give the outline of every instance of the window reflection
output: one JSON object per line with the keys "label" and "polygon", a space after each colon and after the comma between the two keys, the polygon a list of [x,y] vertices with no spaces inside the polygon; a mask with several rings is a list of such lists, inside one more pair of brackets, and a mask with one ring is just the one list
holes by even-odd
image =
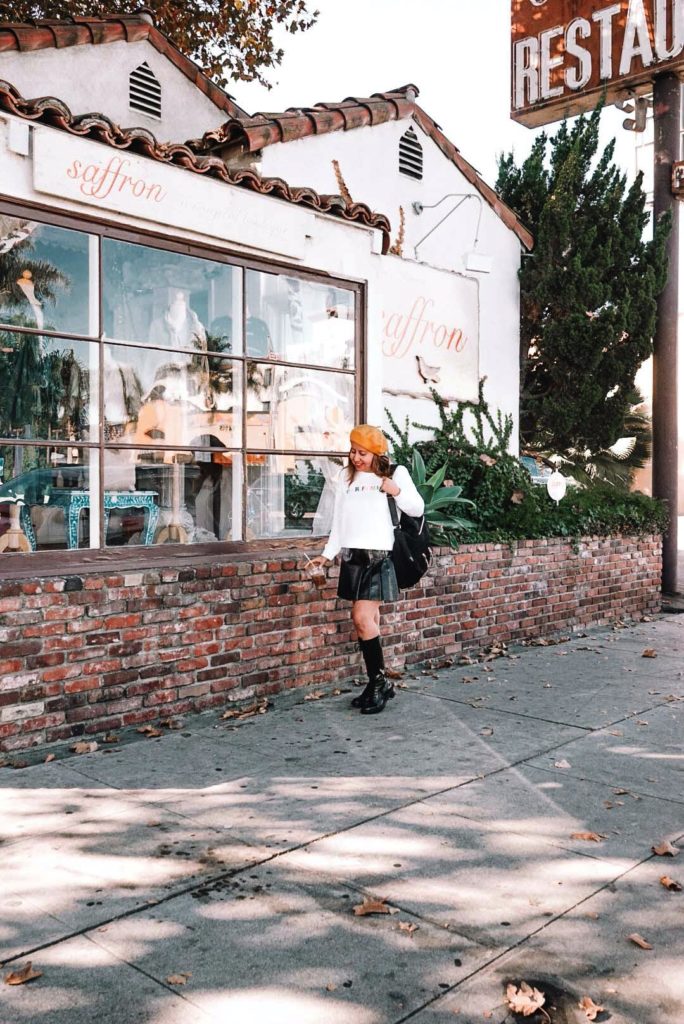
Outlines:
{"label": "window reflection", "polygon": [[97,388],[99,351],[96,343],[61,339],[18,332],[0,331],[0,436],[43,440],[58,439],[75,441],[92,439],[97,437]]}
{"label": "window reflection", "polygon": [[0,447],[0,551],[28,551],[73,548],[88,545],[90,536],[88,452],[76,447],[53,448],[15,445]]}
{"label": "window reflection", "polygon": [[248,394],[246,424],[248,448],[280,448],[289,450],[326,451],[343,451],[348,445],[348,436],[354,422],[354,379],[351,375],[272,364],[259,364],[248,361]]}
{"label": "window reflection", "polygon": [[227,447],[239,446],[241,434],[242,363],[210,354],[190,355],[122,346],[104,345],[105,440],[139,445],[154,442],[164,445],[190,446],[200,444]]}
{"label": "window reflection", "polygon": [[241,461],[239,454],[218,448],[214,451],[177,451],[133,450],[129,448],[110,448],[105,451],[104,482],[104,509],[107,528],[106,541],[108,546],[127,544],[157,545],[167,543],[202,543],[233,539],[233,519],[235,506],[239,513]]}
{"label": "window reflection", "polygon": [[212,261],[104,238],[102,247],[104,327],[105,335],[114,339],[158,346],[162,348],[237,353],[241,351],[239,306],[237,312],[233,305],[239,300],[239,269]]}
{"label": "window reflection", "polygon": [[90,323],[89,298],[89,278],[96,270],[89,268],[89,236],[82,233],[0,214],[0,324],[79,334],[97,334],[97,324]]}
{"label": "window reflection", "polygon": [[267,456],[261,465],[247,465],[246,539],[279,538],[310,535],[323,536],[329,532],[332,521],[335,480],[342,467],[343,459],[320,456],[301,458],[290,456]]}
{"label": "window reflection", "polygon": [[355,297],[353,291],[287,276],[248,271],[246,277],[247,314],[246,329],[246,354],[259,358],[276,358],[343,369],[353,369],[355,358]]}

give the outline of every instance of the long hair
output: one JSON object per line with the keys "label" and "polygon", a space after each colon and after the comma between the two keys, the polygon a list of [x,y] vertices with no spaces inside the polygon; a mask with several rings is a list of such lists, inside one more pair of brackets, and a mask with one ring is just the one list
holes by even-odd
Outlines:
{"label": "long hair", "polygon": [[[378,455],[374,454],[371,466],[371,472],[380,477],[386,478],[391,476],[391,463],[388,455]],[[349,459],[345,470],[345,476],[348,487],[352,483],[357,472]]]}

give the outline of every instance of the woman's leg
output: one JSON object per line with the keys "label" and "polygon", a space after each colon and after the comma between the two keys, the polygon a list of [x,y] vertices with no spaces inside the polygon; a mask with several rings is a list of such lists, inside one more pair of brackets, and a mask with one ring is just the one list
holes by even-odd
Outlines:
{"label": "woman's leg", "polygon": [[380,603],[375,601],[364,600],[354,602],[352,608],[352,617],[359,639],[369,681],[363,693],[352,701],[352,705],[359,708],[366,713],[377,713],[383,709],[387,699],[394,696],[393,686],[387,683],[384,671],[384,659],[379,634],[380,615],[379,611]]}

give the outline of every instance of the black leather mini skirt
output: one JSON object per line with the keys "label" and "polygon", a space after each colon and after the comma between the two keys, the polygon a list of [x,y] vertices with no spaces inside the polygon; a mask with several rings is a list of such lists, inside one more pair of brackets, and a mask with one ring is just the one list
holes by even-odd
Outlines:
{"label": "black leather mini skirt", "polygon": [[378,601],[383,603],[394,602],[399,598],[399,592],[394,567],[388,552],[362,549],[343,549],[337,594],[340,598],[351,601],[364,600]]}

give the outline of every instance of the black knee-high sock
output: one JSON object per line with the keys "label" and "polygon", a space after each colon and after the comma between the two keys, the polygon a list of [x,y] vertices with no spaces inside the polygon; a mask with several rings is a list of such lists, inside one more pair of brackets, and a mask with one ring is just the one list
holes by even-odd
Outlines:
{"label": "black knee-high sock", "polygon": [[369,679],[372,680],[377,676],[378,672],[384,669],[384,659],[379,635],[371,639],[360,641],[360,646]]}

